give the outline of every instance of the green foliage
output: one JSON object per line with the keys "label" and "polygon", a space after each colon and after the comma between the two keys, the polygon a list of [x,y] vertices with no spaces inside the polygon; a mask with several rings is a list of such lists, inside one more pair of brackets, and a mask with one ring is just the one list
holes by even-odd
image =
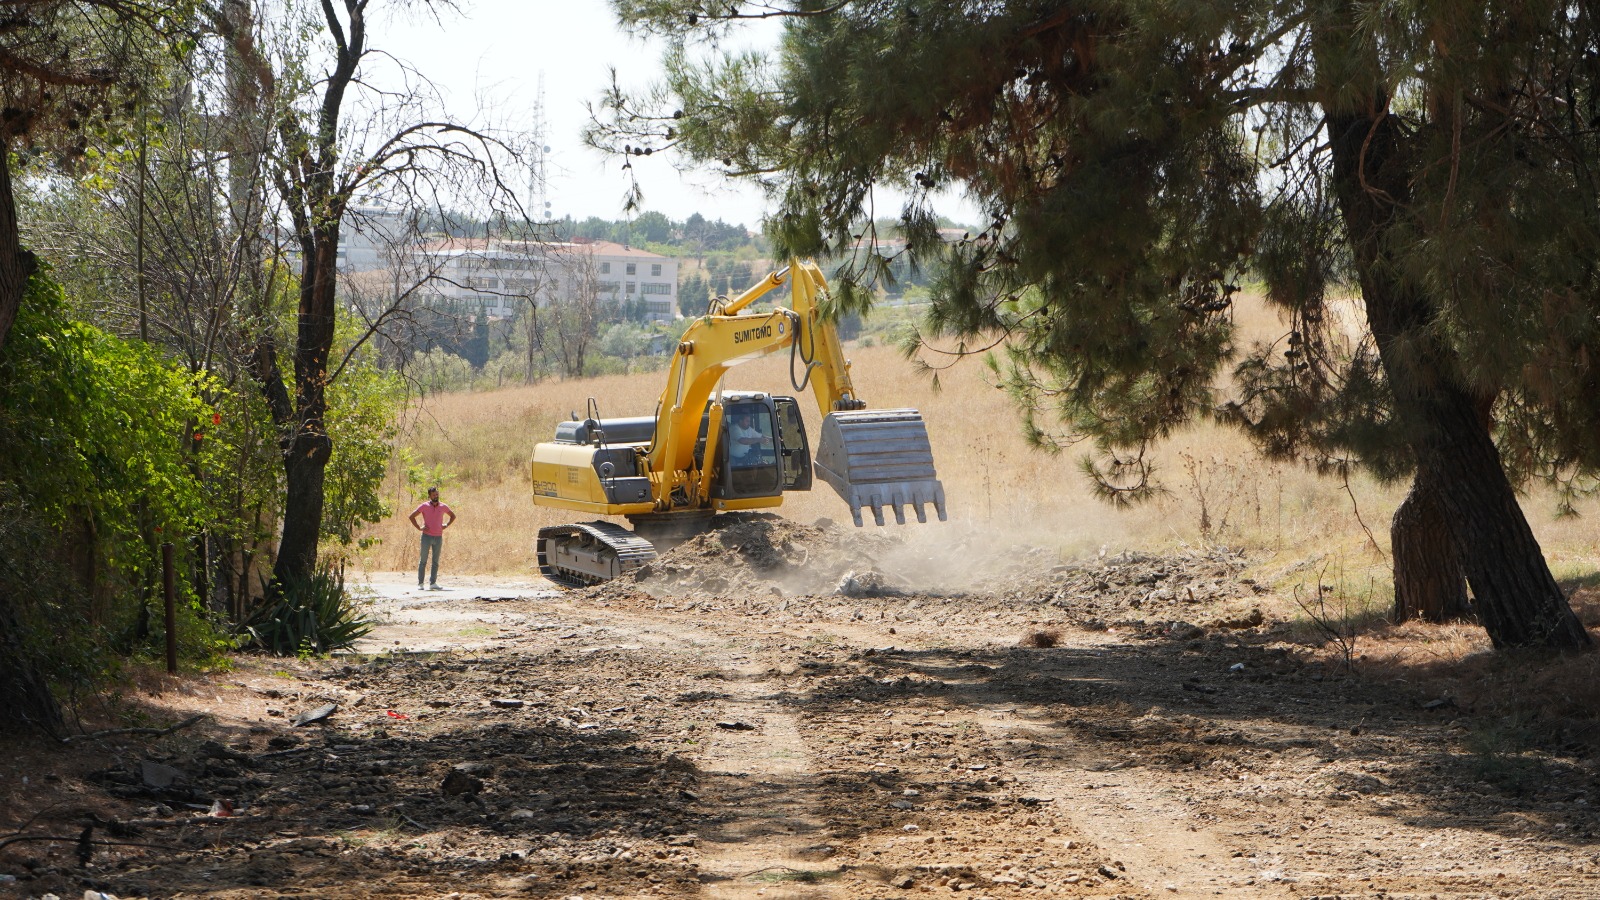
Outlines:
{"label": "green foliage", "polygon": [[310,653],[321,654],[349,647],[372,630],[373,623],[365,617],[356,602],[346,591],[342,570],[322,563],[306,578],[275,585],[265,602],[259,605],[239,627],[239,633],[246,638],[246,646],[278,656],[298,656]]}
{"label": "green foliage", "polygon": [[0,477],[16,486],[18,494],[46,524],[60,528],[88,516],[114,567],[139,572],[153,564],[138,550],[146,536],[139,519],[142,514],[157,532],[176,538],[188,527],[210,518],[211,506],[194,473],[212,460],[210,447],[195,438],[198,423],[211,419],[211,411],[198,394],[205,381],[173,367],[150,348],[116,338],[65,316],[62,291],[42,274],[32,279],[17,324],[0,354],[0,441],[8,450],[0,459]]}
{"label": "green foliage", "polygon": [[[381,483],[389,464],[393,442],[397,432],[397,417],[404,399],[404,385],[395,373],[384,371],[364,362],[353,363],[329,389],[328,430],[335,446],[325,473],[322,536],[348,548],[364,525],[378,522],[392,512],[381,496]],[[376,538],[361,538],[362,548]]]}
{"label": "green foliage", "polygon": [[707,311],[710,298],[710,289],[706,279],[697,272],[680,282],[678,289],[678,304],[680,313],[686,317],[701,316]]}
{"label": "green foliage", "polygon": [[436,487],[445,491],[459,480],[454,472],[442,463],[425,465],[418,459],[415,451],[408,446],[399,450],[399,461],[408,493],[415,500],[419,502],[427,497],[428,489]]}
{"label": "green foliage", "polygon": [[[664,80],[640,95],[608,94],[612,118],[590,129],[591,144],[643,153],[668,146],[713,170],[758,181],[781,202],[767,226],[777,253],[829,254],[846,262],[839,296],[861,300],[909,275],[900,242],[935,272],[928,336],[1008,341],[1005,377],[1041,444],[1094,446],[1105,474],[1185,422],[1214,413],[1245,428],[1269,454],[1334,469],[1356,462],[1389,479],[1411,471],[1416,433],[1396,416],[1390,356],[1331,300],[1352,285],[1387,278],[1426,307],[1416,348],[1448,383],[1493,406],[1496,436],[1513,478],[1548,478],[1577,496],[1600,470],[1600,398],[1591,373],[1600,345],[1600,210],[1591,165],[1600,150],[1600,78],[1588,52],[1600,38],[1600,18],[1553,3],[1497,10],[1311,4],[1118,0],[1075,9],[1040,0],[975,5],[902,0],[865,4],[772,3],[785,31],[777,54],[724,54],[717,38],[741,26],[737,12],[697,0],[618,0],[624,23],[668,38]],[[1387,203],[1381,249],[1362,264],[1346,222],[1328,117],[1354,122],[1354,141],[1369,166],[1391,165],[1404,192],[1358,184]],[[1291,323],[1279,340],[1256,347],[1235,346],[1232,300],[1251,266]],[[949,245],[931,203],[948,188],[959,188],[993,219]],[[900,188],[910,197],[898,221],[879,220],[872,203],[878,186]],[[1237,362],[1237,391],[1226,405],[1212,387]],[[1385,110],[1394,145],[1361,118],[1370,109]],[[1570,98],[1557,108],[1537,102],[1544,95]]]}
{"label": "green foliage", "polygon": [[[0,587],[18,632],[10,650],[18,655],[5,659],[4,666],[14,672],[32,672],[71,695],[102,683],[116,672],[121,657],[107,650],[115,641],[105,606],[84,592],[80,573],[73,571],[73,560],[61,551],[61,533],[45,525],[42,517],[16,496],[15,486],[0,481],[0,580]],[[37,711],[23,711],[32,719]]]}
{"label": "green foliage", "polygon": [[[727,252],[749,249],[762,256],[767,251],[759,237],[753,238],[743,226],[718,220],[712,221],[697,213],[691,214],[684,222],[677,222],[658,212],[646,210],[633,219],[609,220],[593,217],[578,222],[569,218],[555,223],[556,234],[562,239],[583,238],[636,246],[648,244],[653,250],[669,255],[701,255],[718,251]],[[484,234],[481,226],[470,234]]]}
{"label": "green foliage", "polygon": [[[198,395],[206,382],[170,365],[150,348],[124,341],[67,317],[62,292],[44,273],[29,281],[25,302],[0,356],[0,517],[0,587],[24,631],[22,646],[52,680],[73,692],[112,672],[119,652],[159,647],[159,629],[154,627],[160,541],[174,541],[181,549],[189,534],[214,518],[218,497],[201,488],[200,473],[218,468],[223,456],[197,424],[211,421],[210,408]],[[180,567],[180,647],[189,658],[214,656],[218,639],[207,618],[193,605],[184,569]]]}

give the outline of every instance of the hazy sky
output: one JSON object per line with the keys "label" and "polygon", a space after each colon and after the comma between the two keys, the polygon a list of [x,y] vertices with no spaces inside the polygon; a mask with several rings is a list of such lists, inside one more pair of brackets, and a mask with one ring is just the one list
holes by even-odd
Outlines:
{"label": "hazy sky", "polygon": [[[625,218],[622,205],[628,182],[619,159],[609,159],[583,145],[579,135],[588,118],[585,104],[597,99],[609,84],[612,67],[625,87],[643,87],[656,79],[663,46],[622,32],[607,0],[462,0],[463,14],[439,22],[374,19],[371,45],[411,64],[444,92],[448,111],[457,120],[472,121],[479,113],[518,130],[531,128],[541,72],[544,76],[548,193],[553,216]],[[759,191],[706,172],[681,176],[665,155],[632,158],[645,196],[644,207],[680,221],[693,213],[757,228],[767,204]],[[937,203],[940,211],[960,221],[979,221],[982,217],[971,205],[953,197]],[[879,214],[894,216],[904,203],[904,196],[886,190],[877,197]],[[776,23],[763,23],[740,46],[775,42],[779,32]]]}
{"label": "hazy sky", "polygon": [[[553,216],[623,218],[622,202],[628,183],[619,159],[608,159],[583,145],[578,134],[587,120],[585,103],[596,99],[610,82],[610,69],[614,67],[624,85],[641,86],[654,80],[663,47],[622,33],[606,0],[463,0],[464,14],[442,22],[375,19],[370,45],[411,64],[444,92],[448,111],[457,120],[470,120],[481,113],[517,129],[531,127],[541,71],[544,84],[549,199]],[[765,203],[758,190],[734,185],[709,173],[684,179],[663,156],[633,159],[645,196],[644,207],[680,220],[693,213],[757,228]]]}

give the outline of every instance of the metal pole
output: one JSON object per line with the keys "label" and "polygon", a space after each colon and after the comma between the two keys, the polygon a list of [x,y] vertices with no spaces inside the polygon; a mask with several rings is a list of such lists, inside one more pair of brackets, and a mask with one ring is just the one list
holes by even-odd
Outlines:
{"label": "metal pole", "polygon": [[169,542],[162,544],[163,585],[165,615],[165,643],[167,670],[168,674],[177,674],[177,655],[175,586],[174,545]]}

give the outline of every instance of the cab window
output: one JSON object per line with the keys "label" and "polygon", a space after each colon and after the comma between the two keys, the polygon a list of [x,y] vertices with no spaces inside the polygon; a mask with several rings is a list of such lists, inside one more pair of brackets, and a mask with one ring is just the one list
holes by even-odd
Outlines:
{"label": "cab window", "polygon": [[730,406],[724,419],[723,458],[726,462],[723,479],[723,496],[731,498],[774,496],[782,490],[782,479],[775,439],[777,433],[770,409],[764,404],[738,404]]}

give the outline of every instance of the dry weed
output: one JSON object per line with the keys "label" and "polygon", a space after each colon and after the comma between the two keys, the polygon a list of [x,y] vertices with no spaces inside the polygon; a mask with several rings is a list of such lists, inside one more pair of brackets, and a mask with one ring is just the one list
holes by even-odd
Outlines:
{"label": "dry weed", "polygon": [[1041,649],[1055,647],[1061,642],[1062,634],[1058,629],[1040,629],[1025,634],[1019,642],[1018,646],[1028,648],[1037,648]]}

